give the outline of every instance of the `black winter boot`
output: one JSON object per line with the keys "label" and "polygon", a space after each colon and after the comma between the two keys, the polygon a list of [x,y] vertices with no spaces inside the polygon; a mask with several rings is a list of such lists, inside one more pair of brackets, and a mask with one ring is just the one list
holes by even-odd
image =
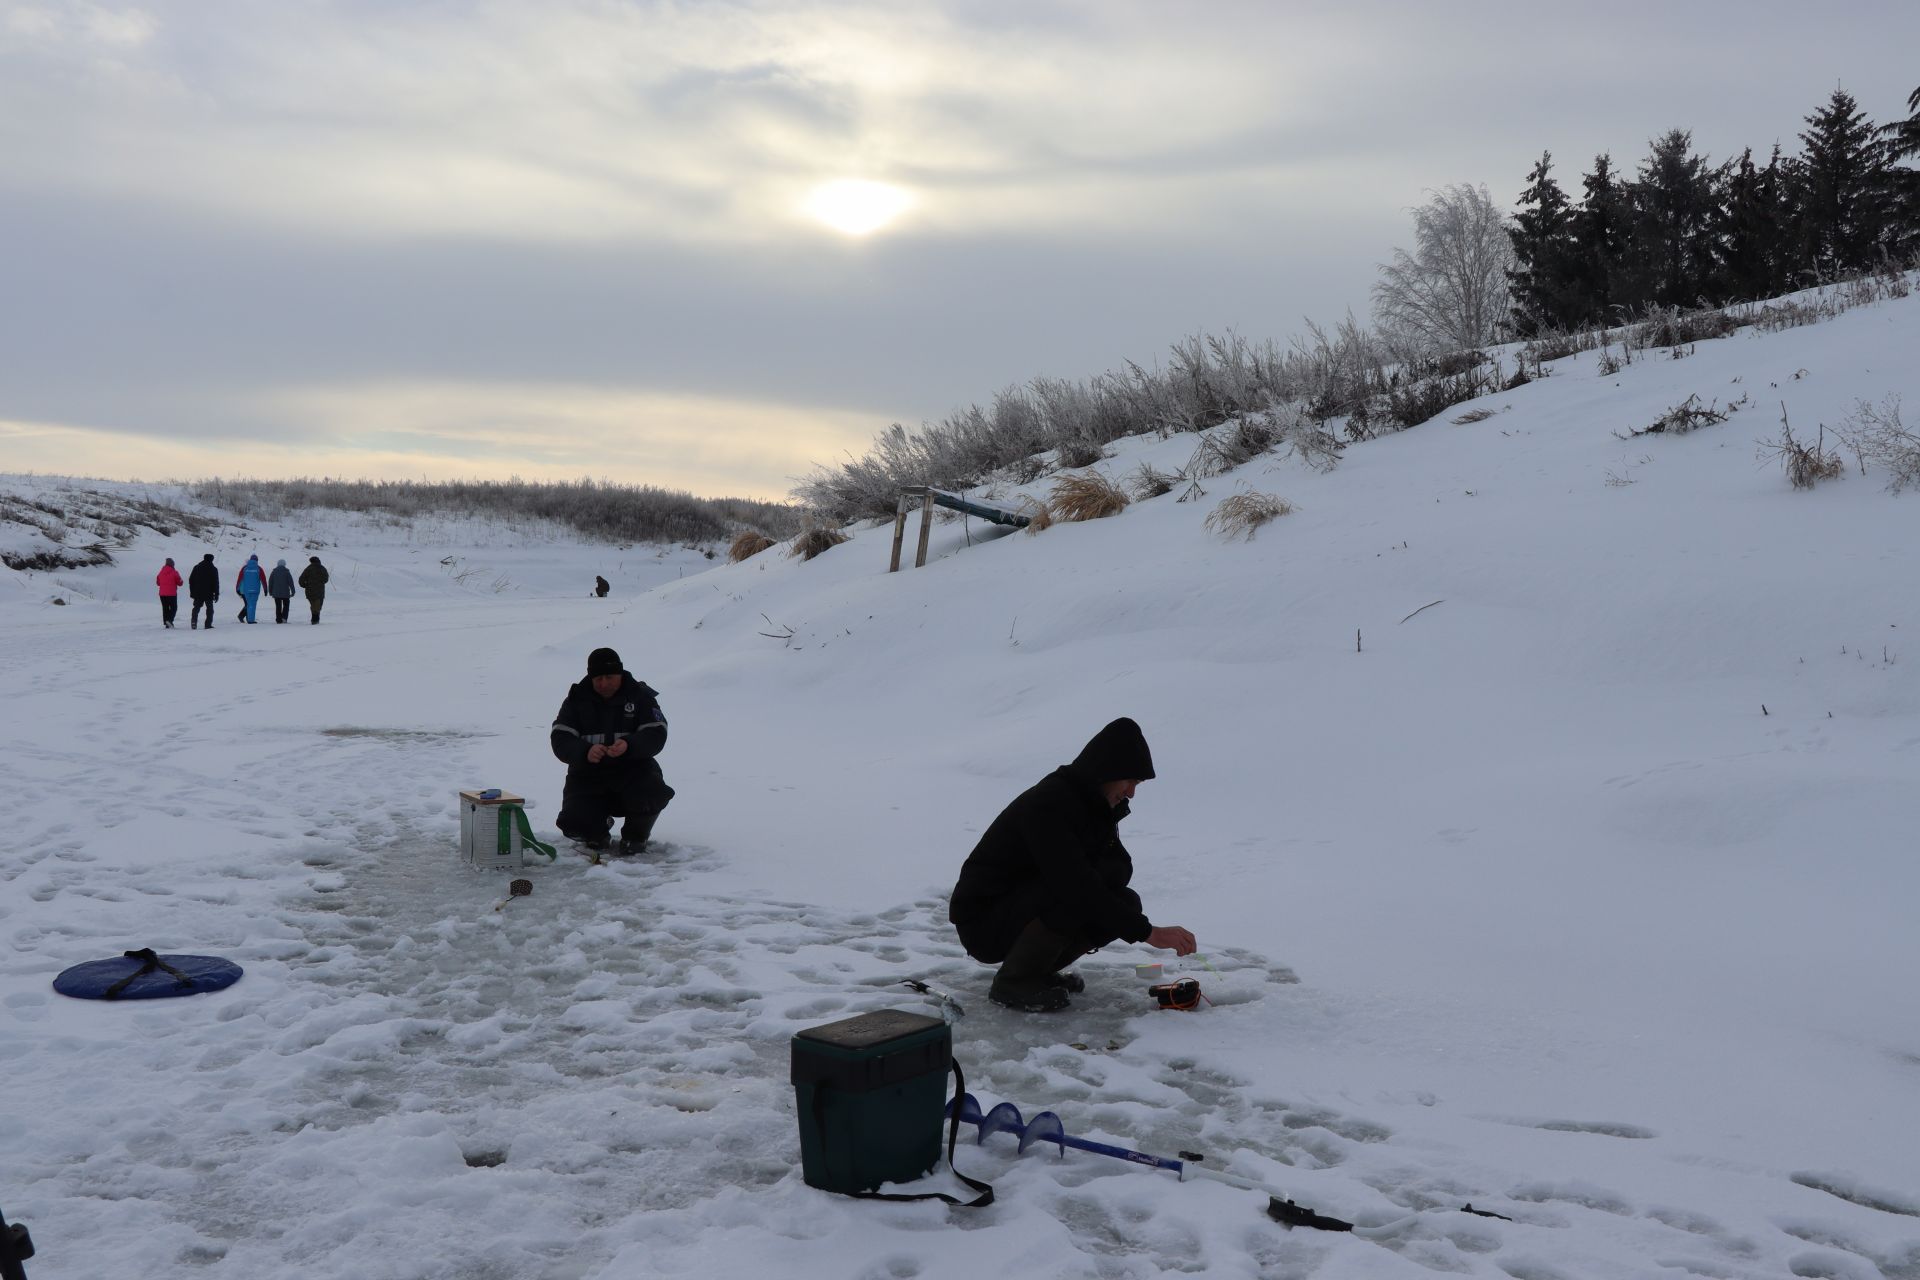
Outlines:
{"label": "black winter boot", "polygon": [[1068,996],[1072,990],[1084,990],[1084,983],[1075,975],[1064,975],[1057,971],[1064,959],[1078,954],[1083,950],[1050,929],[1038,918],[1028,924],[1015,941],[989,990],[989,999],[1006,1007],[1028,1012],[1052,1012],[1068,1007]]}
{"label": "black winter boot", "polygon": [[1013,1010],[1025,1012],[1052,1012],[1066,1009],[1069,1005],[1068,990],[1046,978],[1032,979],[1009,977],[1003,970],[990,985],[989,999],[995,1003]]}

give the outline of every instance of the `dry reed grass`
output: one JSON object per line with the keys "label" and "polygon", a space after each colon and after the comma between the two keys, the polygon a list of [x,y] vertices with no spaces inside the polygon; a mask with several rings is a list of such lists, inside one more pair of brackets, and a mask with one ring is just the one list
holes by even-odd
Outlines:
{"label": "dry reed grass", "polygon": [[848,537],[836,529],[816,525],[808,528],[794,538],[788,550],[789,558],[798,557],[806,561],[814,558],[825,551],[848,541]]}
{"label": "dry reed grass", "polygon": [[743,530],[734,537],[729,545],[728,556],[730,562],[737,563],[747,559],[774,545],[774,540],[755,530]]}
{"label": "dry reed grass", "polygon": [[1232,495],[1219,503],[1204,522],[1207,529],[1228,539],[1241,538],[1251,540],[1258,528],[1279,517],[1289,514],[1293,509],[1289,503],[1274,495],[1249,491]]}
{"label": "dry reed grass", "polygon": [[1075,522],[1106,517],[1119,513],[1130,503],[1126,493],[1103,474],[1095,471],[1063,476],[1053,482],[1047,504],[1053,517],[1060,520]]}

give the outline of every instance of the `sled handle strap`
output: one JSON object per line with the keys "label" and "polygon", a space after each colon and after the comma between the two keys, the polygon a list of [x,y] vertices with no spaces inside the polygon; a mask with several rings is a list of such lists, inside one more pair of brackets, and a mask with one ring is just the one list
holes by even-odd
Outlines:
{"label": "sled handle strap", "polygon": [[194,980],[176,968],[161,960],[152,948],[123,951],[123,957],[143,961],[141,967],[114,983],[104,991],[102,998],[109,1000],[117,999],[136,979],[156,971],[163,971],[173,976],[178,986],[193,988]]}
{"label": "sled handle strap", "polygon": [[949,1168],[961,1181],[978,1193],[973,1200],[964,1202],[951,1197],[940,1197],[962,1208],[984,1207],[993,1203],[994,1191],[991,1185],[963,1174],[955,1167],[953,1161],[960,1121],[960,1099],[965,1096],[964,1077],[956,1056],[951,1064],[956,1083],[952,1114],[949,1120],[949,1129],[947,1147],[947,1160]]}
{"label": "sled handle strap", "polygon": [[517,804],[503,803],[498,806],[499,812],[499,847],[507,847],[510,843],[513,824],[517,822],[523,845],[545,855],[550,862],[557,861],[557,852],[554,847],[541,841],[534,835],[523,807]]}
{"label": "sled handle strap", "polygon": [[[960,1118],[960,1099],[965,1096],[964,1077],[957,1058],[951,1058],[950,1065],[956,1084],[949,1123],[946,1154],[948,1168],[960,1181],[979,1194],[967,1201],[942,1192],[906,1193],[883,1193],[875,1191],[858,1191],[846,1193],[856,1198],[896,1201],[939,1200],[956,1207],[969,1208],[986,1207],[994,1202],[994,1191],[991,1185],[961,1173],[953,1163]],[[824,1107],[823,1090],[815,1092],[814,1106],[817,1120]]]}

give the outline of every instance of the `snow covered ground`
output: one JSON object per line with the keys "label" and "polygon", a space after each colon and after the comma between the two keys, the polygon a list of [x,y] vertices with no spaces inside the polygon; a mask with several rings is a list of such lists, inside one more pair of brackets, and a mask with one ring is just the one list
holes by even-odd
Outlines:
{"label": "snow covered ground", "polygon": [[[322,549],[336,576],[324,624],[161,631],[148,584],[163,554],[188,567],[201,544],[148,536],[111,568],[6,577],[0,587],[1,764],[16,813],[0,864],[0,1210],[34,1230],[33,1280],[109,1277],[1149,1277],[1920,1277],[1920,946],[1914,776],[1920,761],[1920,501],[1855,472],[1802,493],[1754,456],[1786,408],[1800,436],[1896,393],[1920,413],[1920,298],[1779,335],[1743,334],[1602,376],[1591,353],[1479,406],[1498,412],[1357,446],[1325,476],[1275,456],[1104,520],[1029,536],[942,523],[928,568],[885,574],[890,529],[869,530],[808,564],[769,552],[738,566],[529,538],[289,524],[221,535],[220,565]],[[900,978],[930,978],[962,995],[956,1047],[976,1095],[1059,1112],[1070,1132],[1169,1155],[1185,1149],[1362,1226],[1354,1236],[1280,1228],[1257,1195],[1082,1154],[1016,1156],[1007,1137],[961,1148],[959,1166],[999,1188],[991,1209],[846,1201],[803,1186],[786,1054],[795,1030],[884,1006],[931,1011]],[[1116,946],[1082,965],[1090,991],[1055,1017],[1001,1012],[944,923],[944,891],[997,809],[1119,714],[1140,720],[1159,768],[1124,828],[1151,918],[1197,932],[1200,958]],[[549,831],[563,772],[545,747],[553,708],[600,643],[660,690],[672,724],[663,853],[596,867],[569,851],[521,899],[458,861],[456,789],[494,784],[526,793]],[[48,984],[64,966],[138,946],[232,956],[248,975],[224,994],[125,1006],[64,1000]],[[1298,507],[1244,543],[1202,528],[1217,500],[1250,487]],[[1153,958],[1200,979],[1215,1005],[1190,1014],[1150,1011],[1131,966]],[[1694,394],[1741,410],[1688,436],[1620,439]],[[1193,438],[1125,443],[1104,468],[1184,463]],[[621,554],[632,568],[607,601],[583,592]]]}

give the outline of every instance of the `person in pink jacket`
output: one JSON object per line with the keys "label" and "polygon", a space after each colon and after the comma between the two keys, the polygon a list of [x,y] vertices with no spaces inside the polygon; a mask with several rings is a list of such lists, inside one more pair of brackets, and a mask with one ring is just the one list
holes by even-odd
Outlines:
{"label": "person in pink jacket", "polygon": [[179,589],[183,584],[183,578],[174,565],[173,558],[167,558],[156,579],[162,612],[163,626],[169,629],[173,628],[177,609],[177,597]]}

